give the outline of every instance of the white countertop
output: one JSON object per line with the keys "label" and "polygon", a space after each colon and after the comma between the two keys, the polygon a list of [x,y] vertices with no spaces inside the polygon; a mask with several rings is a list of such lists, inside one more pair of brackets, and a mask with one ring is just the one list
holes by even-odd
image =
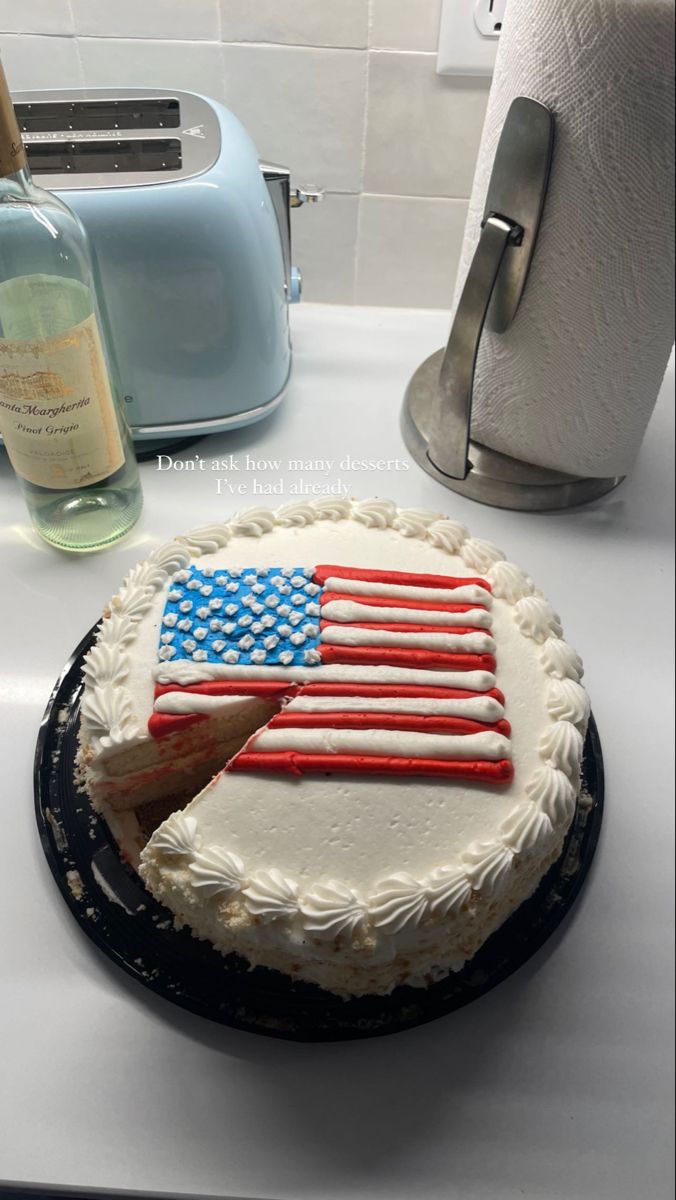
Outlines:
{"label": "white countertop", "polygon": [[[581,653],[606,759],[606,816],[595,863],[580,900],[556,937],[510,980],[465,1009],[417,1030],[367,1042],[320,1045],[290,1044],[222,1028],[161,1001],[114,968],[82,934],[53,883],[38,840],[33,814],[32,763],[38,725],[55,678],[129,567],[162,539],[255,502],[257,497],[218,497],[211,472],[159,473],[151,462],[142,468],[146,507],[139,527],[125,544],[97,557],[66,557],[37,543],[4,455],[0,458],[1,546],[5,580],[1,598],[4,845],[0,910],[3,973],[0,994],[0,1179],[250,1197],[505,1200],[633,1200],[638,1195],[656,1200],[669,1194],[671,987],[669,952],[673,778],[671,745],[673,408],[669,375],[634,472],[614,493],[577,511],[533,516],[484,508],[455,496],[417,469],[385,472],[332,470],[356,496],[390,495],[401,503],[451,512],[529,571],[563,615],[567,637]],[[267,422],[199,443],[185,456],[279,458],[407,458],[397,425],[402,395],[411,370],[446,338],[444,313],[303,306],[294,311],[295,374],[287,401]],[[285,481],[287,500],[292,479],[284,465],[257,477]]]}

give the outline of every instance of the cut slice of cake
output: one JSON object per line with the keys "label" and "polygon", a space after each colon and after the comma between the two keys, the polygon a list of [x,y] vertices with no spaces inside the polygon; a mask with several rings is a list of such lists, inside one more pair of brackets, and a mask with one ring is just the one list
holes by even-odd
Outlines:
{"label": "cut slice of cake", "polygon": [[491,544],[471,538],[463,527],[436,514],[401,510],[386,500],[259,508],[175,541],[134,570],[112,603],[86,664],[80,740],[80,773],[94,805],[104,815],[153,894],[173,911],[176,921],[219,948],[343,994],[385,993],[401,982],[422,986],[465,963],[501,923],[529,896],[559,853],[574,813],[588,706],[579,658],[562,639],[559,619],[529,579]]}

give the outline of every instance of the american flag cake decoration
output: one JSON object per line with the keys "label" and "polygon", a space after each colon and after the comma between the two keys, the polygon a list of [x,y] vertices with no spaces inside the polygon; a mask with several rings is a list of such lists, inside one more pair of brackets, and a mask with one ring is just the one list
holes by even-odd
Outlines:
{"label": "american flag cake decoration", "polygon": [[504,785],[514,776],[504,695],[495,687],[496,648],[492,633],[491,588],[486,579],[323,565],[314,567],[225,569],[192,566],[177,573],[171,581],[162,618],[153,711],[148,724],[152,737],[160,738],[212,715],[231,697],[268,697],[279,709],[228,763],[227,771],[371,773],[437,775]]}

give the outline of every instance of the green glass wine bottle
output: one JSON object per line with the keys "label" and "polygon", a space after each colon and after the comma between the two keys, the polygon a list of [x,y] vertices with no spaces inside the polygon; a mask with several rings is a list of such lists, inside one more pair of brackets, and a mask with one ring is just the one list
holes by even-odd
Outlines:
{"label": "green glass wine bottle", "polygon": [[142,506],[142,494],[131,434],[126,421],[111,341],[97,302],[94,265],[85,230],[76,215],[57,198],[33,183],[1,63],[0,66],[0,433],[20,483],[34,527],[44,540],[62,549],[84,552],[110,545],[126,534],[138,519]]}

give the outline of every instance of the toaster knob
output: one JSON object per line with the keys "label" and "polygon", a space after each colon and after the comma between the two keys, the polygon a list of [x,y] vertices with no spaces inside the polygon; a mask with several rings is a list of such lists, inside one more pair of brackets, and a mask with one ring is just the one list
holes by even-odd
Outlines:
{"label": "toaster knob", "polygon": [[291,266],[290,270],[289,287],[289,303],[296,303],[300,301],[302,292],[302,274],[299,268],[295,266]]}

